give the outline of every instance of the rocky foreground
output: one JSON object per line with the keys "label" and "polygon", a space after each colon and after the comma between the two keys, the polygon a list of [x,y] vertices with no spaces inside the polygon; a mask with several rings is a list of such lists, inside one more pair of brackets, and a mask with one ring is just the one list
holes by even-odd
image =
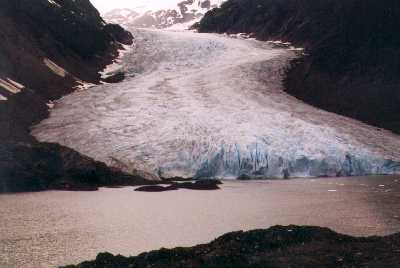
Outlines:
{"label": "rocky foreground", "polygon": [[64,268],[99,268],[180,267],[303,267],[397,267],[400,262],[400,234],[384,237],[357,238],[336,233],[326,228],[290,226],[276,226],[266,230],[257,230],[246,232],[236,232],[225,234],[208,244],[200,245],[190,248],[163,249],[141,254],[135,257],[115,256],[109,253],[100,253],[94,261],[84,262],[78,265],[67,266]]}

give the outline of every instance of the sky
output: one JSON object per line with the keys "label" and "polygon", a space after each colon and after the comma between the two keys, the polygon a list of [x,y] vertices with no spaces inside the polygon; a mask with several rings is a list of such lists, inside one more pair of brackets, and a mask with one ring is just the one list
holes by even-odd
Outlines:
{"label": "sky", "polygon": [[146,10],[155,10],[167,8],[176,6],[177,3],[181,1],[178,0],[90,0],[95,7],[102,13],[103,13],[116,8],[137,8],[141,7],[146,6]]}

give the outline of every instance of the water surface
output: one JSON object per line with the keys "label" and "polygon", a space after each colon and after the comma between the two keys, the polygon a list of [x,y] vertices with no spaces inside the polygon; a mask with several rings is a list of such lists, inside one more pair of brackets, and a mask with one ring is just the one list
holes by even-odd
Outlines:
{"label": "water surface", "polygon": [[302,179],[278,181],[226,181],[220,191],[197,191],[183,190],[161,193],[150,193],[134,192],[132,187],[117,189],[102,189],[97,192],[50,192],[0,195],[0,267],[56,267],[57,265],[75,263],[94,258],[99,252],[108,251],[116,254],[133,255],[162,247],[189,246],[207,242],[227,232],[269,227],[277,224],[286,225],[293,224],[326,226],[343,233],[354,235],[385,235],[400,231],[400,177],[385,177],[318,179]]}

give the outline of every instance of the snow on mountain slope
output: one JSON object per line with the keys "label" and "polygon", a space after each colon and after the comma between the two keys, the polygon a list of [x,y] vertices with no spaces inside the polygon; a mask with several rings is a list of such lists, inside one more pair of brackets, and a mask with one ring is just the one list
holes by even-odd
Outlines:
{"label": "snow on mountain slope", "polygon": [[155,10],[149,10],[145,7],[141,7],[137,9],[116,9],[104,14],[103,17],[109,22],[121,24],[127,27],[156,28],[166,28],[176,24],[191,25],[202,18],[206,12],[215,7],[218,7],[224,0],[184,0],[186,1],[177,2],[177,4],[167,9]]}
{"label": "snow on mountain slope", "polygon": [[219,177],[230,178],[245,175],[255,178],[271,178],[350,175],[385,174],[400,173],[400,137],[384,130],[380,130],[357,121],[320,110],[305,104],[282,91],[282,72],[295,52],[284,49],[275,49],[263,42],[230,38],[216,35],[152,30],[133,30],[137,43],[134,53],[125,57],[124,64],[129,77],[123,83],[99,86],[64,97],[57,104],[50,117],[33,129],[33,133],[40,141],[57,142],[75,149],[91,157],[129,171],[139,170],[163,177]]}
{"label": "snow on mountain slope", "polygon": [[105,19],[113,23],[124,25],[129,21],[131,21],[138,17],[140,14],[140,13],[134,10],[126,8],[119,8],[108,12],[103,16]]}

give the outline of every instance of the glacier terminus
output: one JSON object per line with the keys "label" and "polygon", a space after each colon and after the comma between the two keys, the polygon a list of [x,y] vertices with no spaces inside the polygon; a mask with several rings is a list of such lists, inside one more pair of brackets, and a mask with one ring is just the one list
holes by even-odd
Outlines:
{"label": "glacier terminus", "polygon": [[122,65],[127,77],[123,82],[116,84],[103,84],[68,95],[57,101],[50,117],[33,128],[31,133],[41,141],[56,142],[74,149],[93,158],[132,173],[141,172],[154,179],[178,177],[193,178],[207,177],[230,178],[242,177],[251,179],[389,174],[400,174],[400,137],[388,131],[367,125],[360,122],[315,108],[300,101],[284,92],[282,81],[285,69],[292,59],[296,57],[296,52],[285,48],[275,48],[267,43],[250,39],[232,38],[222,35],[142,29],[134,29],[135,45],[123,58]]}

